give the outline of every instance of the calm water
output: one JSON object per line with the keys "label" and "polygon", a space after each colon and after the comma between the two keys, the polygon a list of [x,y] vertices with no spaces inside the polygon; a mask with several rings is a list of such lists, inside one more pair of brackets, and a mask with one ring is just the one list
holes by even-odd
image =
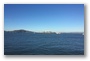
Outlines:
{"label": "calm water", "polygon": [[20,32],[22,33],[9,32],[5,32],[4,35],[4,54],[7,55],[83,55],[84,53],[84,35],[80,34],[76,34],[68,33],[64,34],[66,33],[60,34],[41,34],[37,33],[37,34],[25,32],[24,33]]}

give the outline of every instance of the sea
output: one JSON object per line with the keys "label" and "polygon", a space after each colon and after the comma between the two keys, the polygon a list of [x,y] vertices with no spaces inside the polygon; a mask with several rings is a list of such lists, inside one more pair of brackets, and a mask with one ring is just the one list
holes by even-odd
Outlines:
{"label": "sea", "polygon": [[81,33],[63,33],[59,34],[49,33],[38,33],[22,32],[4,32],[4,55],[84,55],[84,35]]}

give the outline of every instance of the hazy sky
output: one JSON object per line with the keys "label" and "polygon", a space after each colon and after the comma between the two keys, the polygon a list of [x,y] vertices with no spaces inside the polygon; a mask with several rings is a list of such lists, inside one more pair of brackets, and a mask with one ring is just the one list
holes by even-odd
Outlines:
{"label": "hazy sky", "polygon": [[5,4],[4,7],[4,30],[11,30],[24,29],[34,31],[48,31],[63,32],[84,32],[84,5],[82,4],[75,4],[77,5],[73,4]]}

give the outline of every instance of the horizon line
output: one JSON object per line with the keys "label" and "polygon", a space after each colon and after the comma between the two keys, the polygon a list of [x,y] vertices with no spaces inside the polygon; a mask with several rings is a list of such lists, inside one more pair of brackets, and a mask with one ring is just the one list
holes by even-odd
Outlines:
{"label": "horizon line", "polygon": [[[22,30],[34,32],[50,32],[61,33],[85,33],[83,32],[77,31],[75,32],[76,31],[72,32],[74,31],[70,32],[65,32],[59,31],[61,32],[49,31],[35,31],[23,29],[15,29],[18,30]],[[6,31],[16,31],[14,30],[3,30]]]}

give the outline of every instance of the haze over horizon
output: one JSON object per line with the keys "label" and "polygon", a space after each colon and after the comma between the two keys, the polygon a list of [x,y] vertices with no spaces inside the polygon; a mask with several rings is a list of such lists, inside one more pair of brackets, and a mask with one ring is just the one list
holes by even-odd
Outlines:
{"label": "haze over horizon", "polygon": [[22,29],[31,31],[40,32],[46,31],[59,32],[84,32],[84,5],[82,4],[5,4],[4,7],[4,30],[9,30],[7,31],[13,30],[17,30]]}

